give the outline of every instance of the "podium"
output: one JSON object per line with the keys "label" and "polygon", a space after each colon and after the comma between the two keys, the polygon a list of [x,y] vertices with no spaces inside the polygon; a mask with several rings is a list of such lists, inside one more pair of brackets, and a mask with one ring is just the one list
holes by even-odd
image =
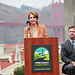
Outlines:
{"label": "podium", "polygon": [[24,51],[25,65],[25,75],[59,75],[59,59],[58,44],[58,37],[51,37],[47,38],[25,38],[24,41]]}

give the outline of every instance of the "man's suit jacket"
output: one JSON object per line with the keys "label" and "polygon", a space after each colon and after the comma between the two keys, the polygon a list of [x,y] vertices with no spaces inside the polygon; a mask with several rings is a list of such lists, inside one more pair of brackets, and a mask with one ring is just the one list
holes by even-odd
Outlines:
{"label": "man's suit jacket", "polygon": [[[37,26],[38,34],[38,38],[40,38],[49,37],[47,35],[47,31],[45,25],[38,24]],[[25,28],[24,29],[24,38],[28,38],[28,27],[27,27]],[[30,35],[32,39],[33,37],[32,28],[30,24]]]}
{"label": "man's suit jacket", "polygon": [[68,64],[69,64],[73,61],[75,61],[75,54],[74,49],[69,39],[65,42],[66,43],[61,44],[61,60],[65,63],[62,68],[62,72],[65,74],[67,74],[67,73],[64,69],[64,67]]}
{"label": "man's suit jacket", "polygon": [[75,52],[73,47],[69,39],[65,42],[65,43],[61,45],[61,60],[66,64],[68,64],[72,62],[73,61],[75,61]]}

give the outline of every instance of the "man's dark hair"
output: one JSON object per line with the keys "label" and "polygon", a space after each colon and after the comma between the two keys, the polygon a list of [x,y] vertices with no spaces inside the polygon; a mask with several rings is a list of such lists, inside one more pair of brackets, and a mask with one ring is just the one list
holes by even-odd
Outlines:
{"label": "man's dark hair", "polygon": [[69,32],[69,29],[74,28],[75,28],[75,25],[71,25],[73,26],[69,26],[68,30]]}

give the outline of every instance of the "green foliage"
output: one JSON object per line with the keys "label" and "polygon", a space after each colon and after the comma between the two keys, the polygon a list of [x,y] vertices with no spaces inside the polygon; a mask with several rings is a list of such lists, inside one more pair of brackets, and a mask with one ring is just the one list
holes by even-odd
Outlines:
{"label": "green foliage", "polygon": [[25,75],[25,70],[24,65],[21,67],[19,67],[15,68],[14,73],[14,75]]}

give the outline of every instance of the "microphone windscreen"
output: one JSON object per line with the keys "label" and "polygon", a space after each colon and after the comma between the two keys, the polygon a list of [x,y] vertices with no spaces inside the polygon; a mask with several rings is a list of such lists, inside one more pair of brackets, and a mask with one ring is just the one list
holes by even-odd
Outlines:
{"label": "microphone windscreen", "polygon": [[28,24],[29,23],[30,25],[30,21],[27,21],[26,24]]}

